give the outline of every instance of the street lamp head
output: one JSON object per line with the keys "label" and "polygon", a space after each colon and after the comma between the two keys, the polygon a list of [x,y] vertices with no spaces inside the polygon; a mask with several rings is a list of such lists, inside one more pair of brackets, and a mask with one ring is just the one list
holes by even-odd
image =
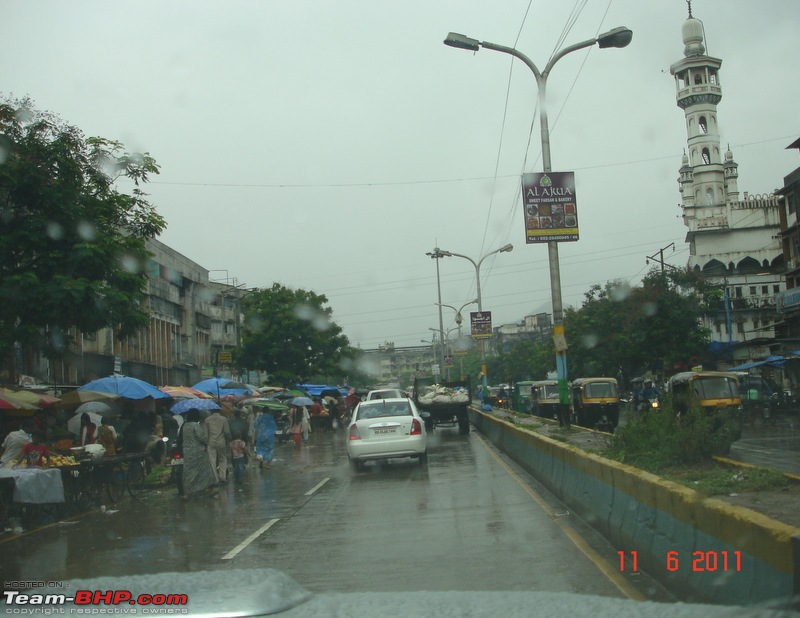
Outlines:
{"label": "street lamp head", "polygon": [[478,51],[480,48],[480,42],[477,40],[458,33],[450,32],[444,41],[444,44],[455,48],[464,49],[472,51]]}
{"label": "street lamp head", "polygon": [[632,31],[625,27],[618,27],[602,34],[597,37],[598,46],[601,48],[624,48],[632,41]]}
{"label": "street lamp head", "polygon": [[501,248],[499,251],[500,252],[511,252],[513,249],[513,245],[509,243]]}

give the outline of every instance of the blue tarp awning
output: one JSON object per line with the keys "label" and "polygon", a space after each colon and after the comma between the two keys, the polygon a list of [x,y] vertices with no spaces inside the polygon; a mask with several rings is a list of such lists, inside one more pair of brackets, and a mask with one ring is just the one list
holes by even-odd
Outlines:
{"label": "blue tarp awning", "polygon": [[778,367],[782,366],[787,359],[786,357],[778,355],[773,355],[762,361],[756,361],[747,363],[728,369],[728,371],[741,371],[746,370],[760,366],[769,365]]}

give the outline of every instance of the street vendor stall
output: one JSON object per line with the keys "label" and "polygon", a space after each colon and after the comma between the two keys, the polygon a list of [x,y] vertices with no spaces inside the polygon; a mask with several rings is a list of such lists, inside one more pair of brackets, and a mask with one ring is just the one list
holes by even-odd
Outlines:
{"label": "street vendor stall", "polygon": [[13,491],[13,501],[18,503],[39,504],[64,503],[65,499],[64,489],[61,472],[58,468],[16,468],[5,466],[0,468],[0,482],[12,481],[14,486]]}

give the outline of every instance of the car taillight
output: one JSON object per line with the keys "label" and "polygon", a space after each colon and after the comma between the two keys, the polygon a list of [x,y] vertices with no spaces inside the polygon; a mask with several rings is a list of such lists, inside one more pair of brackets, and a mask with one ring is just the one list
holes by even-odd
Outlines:
{"label": "car taillight", "polygon": [[411,435],[421,435],[422,433],[422,426],[419,420],[415,418],[413,419],[412,420],[412,428],[410,434]]}
{"label": "car taillight", "polygon": [[357,425],[354,424],[350,426],[348,439],[351,440],[357,440],[361,439],[361,437],[359,433]]}

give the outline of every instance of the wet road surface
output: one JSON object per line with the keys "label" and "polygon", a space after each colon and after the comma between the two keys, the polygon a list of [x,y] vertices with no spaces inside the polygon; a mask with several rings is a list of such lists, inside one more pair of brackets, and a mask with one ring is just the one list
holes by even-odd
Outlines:
{"label": "wet road surface", "polygon": [[772,468],[795,475],[800,477],[800,417],[793,415],[782,415],[770,423],[759,422],[743,427],[742,438],[733,444],[728,458],[754,465]]}
{"label": "wet road surface", "polygon": [[173,487],[148,492],[140,499],[126,498],[119,504],[16,537],[0,537],[0,575],[5,582],[25,580],[50,581],[101,576],[269,567],[283,571],[309,590],[319,592],[446,590],[537,590],[672,600],[664,591],[644,574],[619,573],[618,551],[567,510],[533,480],[475,433],[460,437],[455,430],[437,429],[430,439],[428,467],[410,459],[371,464],[358,474],[349,469],[342,433],[316,433],[300,448],[281,443],[270,471],[251,466],[241,487],[225,486],[218,497],[179,501]]}

